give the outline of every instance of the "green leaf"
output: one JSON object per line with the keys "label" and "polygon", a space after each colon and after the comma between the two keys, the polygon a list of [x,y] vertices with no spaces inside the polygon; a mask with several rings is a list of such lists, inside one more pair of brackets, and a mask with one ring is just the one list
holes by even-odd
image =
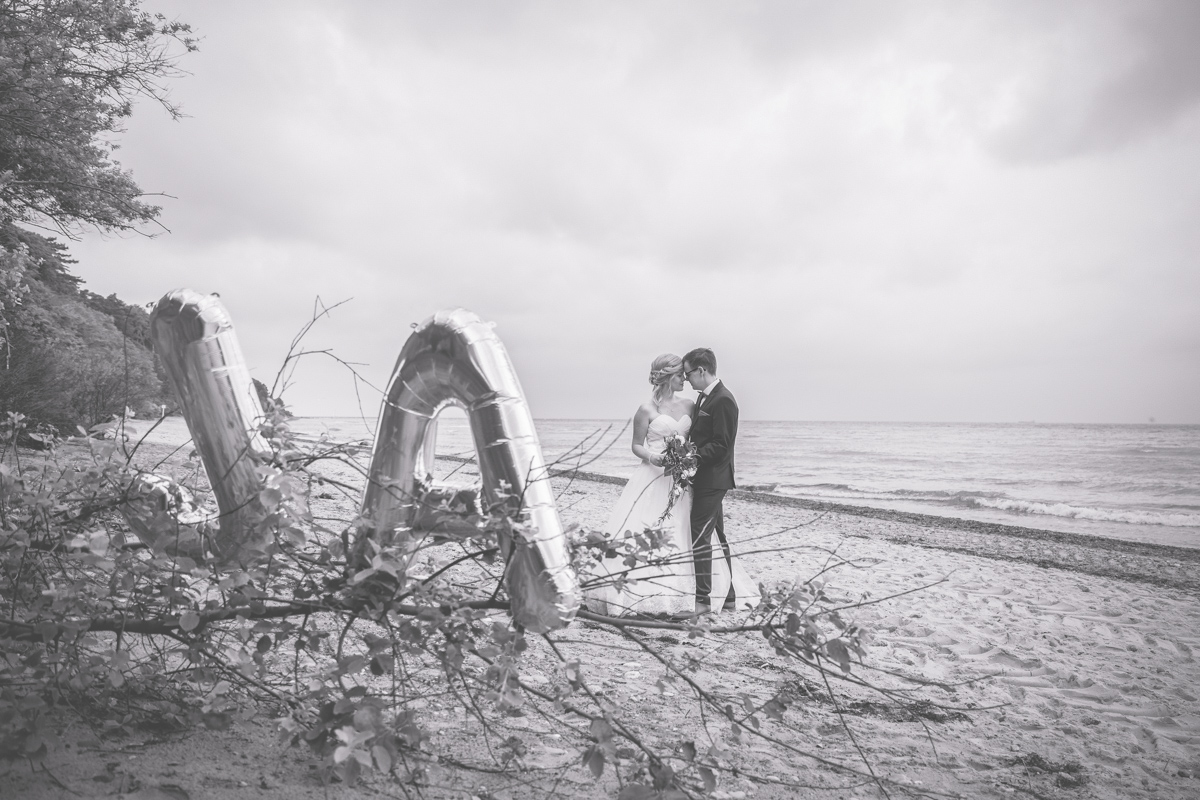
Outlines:
{"label": "green leaf", "polygon": [[613,735],[613,731],[611,726],[606,720],[600,719],[593,719],[590,724],[589,731],[593,738],[598,742],[602,744],[611,742]]}
{"label": "green leaf", "polygon": [[361,761],[356,757],[345,760],[337,769],[344,782],[349,786],[353,786],[357,781],[361,773]]}
{"label": "green leaf", "polygon": [[360,656],[356,655],[339,661],[339,673],[345,675],[350,675],[355,674],[363,670],[367,665],[367,660]]}
{"label": "green leaf", "polygon": [[195,611],[187,611],[180,616],[179,623],[180,629],[186,632],[190,632],[198,627],[200,623],[200,617]]}
{"label": "green leaf", "polygon": [[359,731],[373,731],[378,727],[381,720],[381,713],[379,709],[373,706],[363,706],[355,711],[353,718],[354,727]]}
{"label": "green leaf", "polygon": [[717,780],[712,770],[706,767],[700,767],[698,770],[704,785],[706,793],[712,793],[717,787]]}
{"label": "green leaf", "polygon": [[658,797],[659,793],[651,788],[639,783],[629,783],[618,793],[618,800],[652,800]]}
{"label": "green leaf", "polygon": [[371,750],[372,755],[379,770],[384,773],[390,773],[392,768],[392,757],[386,748],[379,745],[374,745]]}
{"label": "green leaf", "polygon": [[838,663],[843,672],[849,673],[851,670],[850,654],[844,642],[839,639],[834,639],[826,642],[826,651],[830,657]]}
{"label": "green leaf", "polygon": [[670,787],[674,782],[675,774],[673,769],[667,763],[660,763],[656,765],[651,764],[650,771],[653,777],[653,785],[656,790],[664,790]]}
{"label": "green leaf", "polygon": [[605,764],[605,756],[601,749],[594,745],[589,747],[584,751],[583,756],[582,763],[589,768],[595,778],[599,779],[603,773]]}

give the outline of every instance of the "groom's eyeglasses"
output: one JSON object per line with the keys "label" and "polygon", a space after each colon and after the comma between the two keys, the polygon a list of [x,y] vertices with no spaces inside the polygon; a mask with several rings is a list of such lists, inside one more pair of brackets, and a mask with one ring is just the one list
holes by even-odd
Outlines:
{"label": "groom's eyeglasses", "polygon": [[695,367],[690,370],[685,371],[683,374],[686,379],[694,372],[698,371],[701,367]]}

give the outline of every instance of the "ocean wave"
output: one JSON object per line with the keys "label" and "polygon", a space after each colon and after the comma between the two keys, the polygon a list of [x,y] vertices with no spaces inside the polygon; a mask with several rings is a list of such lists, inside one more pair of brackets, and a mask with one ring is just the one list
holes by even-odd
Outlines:
{"label": "ocean wave", "polygon": [[1113,452],[1119,455],[1160,455],[1189,457],[1200,456],[1200,447],[1185,445],[1140,445],[1135,446],[1115,448]]}
{"label": "ocean wave", "polygon": [[970,505],[1022,514],[1040,515],[1106,522],[1115,522],[1145,525],[1158,525],[1180,527],[1200,527],[1200,514],[1168,513],[1131,509],[1120,510],[1073,506],[1065,503],[1047,503],[1007,498],[976,497],[961,498]]}
{"label": "ocean wave", "polygon": [[1034,501],[1013,498],[1002,492],[972,491],[912,490],[903,489],[866,491],[844,484],[825,483],[801,485],[780,484],[770,488],[771,484],[761,484],[753,487],[759,491],[771,491],[782,494],[805,496],[818,499],[858,503],[869,503],[873,501],[923,503],[938,507],[978,508],[1020,515],[1046,516],[1087,521],[1180,527],[1200,527],[1200,513],[1130,509],[1111,509],[1072,505],[1067,503]]}
{"label": "ocean wave", "polygon": [[[930,489],[861,489],[847,484],[837,483],[791,484],[771,484],[764,483],[746,487],[764,491],[772,491],[785,494],[803,494],[825,497],[835,497],[843,499],[869,499],[884,500],[891,499],[927,501],[941,503],[951,502],[978,497],[999,499],[1007,497],[1006,493],[975,490],[950,491]],[[772,489],[761,488],[772,485]]]}
{"label": "ocean wave", "polygon": [[[857,489],[846,484],[834,483],[825,483],[803,484],[778,482],[774,483],[764,481],[742,488],[751,488],[761,491],[770,491],[781,494],[800,495],[809,495],[825,497],[867,497],[878,494]],[[767,486],[774,487],[770,489],[761,488]]]}

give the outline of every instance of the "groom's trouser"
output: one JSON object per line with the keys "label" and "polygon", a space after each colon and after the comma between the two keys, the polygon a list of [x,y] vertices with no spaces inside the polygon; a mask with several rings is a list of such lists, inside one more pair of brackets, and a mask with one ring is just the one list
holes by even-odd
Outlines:
{"label": "groom's trouser", "polygon": [[[729,571],[732,578],[732,566],[731,551],[725,535],[723,521],[723,499],[726,493],[725,489],[694,489],[691,516],[692,540],[697,602],[706,605],[710,603],[709,595],[712,591],[712,555],[711,538],[715,532],[729,567]],[[725,602],[735,602],[734,590],[731,582]]]}

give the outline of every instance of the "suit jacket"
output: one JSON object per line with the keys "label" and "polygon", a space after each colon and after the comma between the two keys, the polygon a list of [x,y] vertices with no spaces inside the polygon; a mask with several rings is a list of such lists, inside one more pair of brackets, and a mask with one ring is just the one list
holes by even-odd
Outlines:
{"label": "suit jacket", "polygon": [[699,406],[688,437],[697,447],[699,463],[692,485],[697,489],[735,489],[734,470],[734,454],[738,425],[739,409],[733,396],[722,380]]}

